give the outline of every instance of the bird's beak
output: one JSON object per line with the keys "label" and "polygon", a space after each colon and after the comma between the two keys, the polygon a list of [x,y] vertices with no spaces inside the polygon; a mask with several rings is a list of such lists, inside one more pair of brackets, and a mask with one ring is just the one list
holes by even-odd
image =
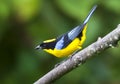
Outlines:
{"label": "bird's beak", "polygon": [[40,45],[39,45],[35,47],[36,50],[41,49]]}

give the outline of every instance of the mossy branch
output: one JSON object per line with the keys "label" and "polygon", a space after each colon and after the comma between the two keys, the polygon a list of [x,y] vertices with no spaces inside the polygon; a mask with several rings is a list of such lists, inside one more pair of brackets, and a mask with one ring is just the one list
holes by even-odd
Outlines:
{"label": "mossy branch", "polygon": [[99,52],[99,53],[108,48],[116,46],[118,42],[120,39],[120,23],[117,28],[108,34],[104,37],[102,38],[100,38],[95,42],[90,45],[86,48],[82,50],[77,53],[72,57],[68,59],[62,63],[58,66],[54,68],[49,72],[45,75],[36,81],[34,84],[50,84],[64,75],[77,67],[83,63],[89,58],[93,56],[94,56],[94,54]]}

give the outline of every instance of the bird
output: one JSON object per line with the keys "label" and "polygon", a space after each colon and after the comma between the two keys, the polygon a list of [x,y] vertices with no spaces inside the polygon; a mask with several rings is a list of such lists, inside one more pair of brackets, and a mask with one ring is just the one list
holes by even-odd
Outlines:
{"label": "bird", "polygon": [[51,39],[43,41],[43,42],[38,45],[35,49],[41,49],[51,54],[56,57],[61,58],[61,57],[65,57],[69,56],[74,53],[74,52],[79,50],[82,49],[82,46],[86,39],[86,31],[88,24],[88,22],[94,11],[96,10],[97,6],[96,4],[94,7],[93,5],[93,7],[86,18],[83,22],[83,23],[79,25],[71,30],[61,35],[56,38]]}

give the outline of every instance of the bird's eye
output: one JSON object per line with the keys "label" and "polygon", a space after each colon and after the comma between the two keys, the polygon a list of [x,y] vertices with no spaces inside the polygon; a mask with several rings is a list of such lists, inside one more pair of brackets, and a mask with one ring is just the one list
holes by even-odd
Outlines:
{"label": "bird's eye", "polygon": [[46,47],[45,43],[44,45],[43,43],[43,47]]}
{"label": "bird's eye", "polygon": [[47,45],[45,43],[41,43],[43,44],[40,44],[40,47],[44,49],[44,47],[45,49]]}

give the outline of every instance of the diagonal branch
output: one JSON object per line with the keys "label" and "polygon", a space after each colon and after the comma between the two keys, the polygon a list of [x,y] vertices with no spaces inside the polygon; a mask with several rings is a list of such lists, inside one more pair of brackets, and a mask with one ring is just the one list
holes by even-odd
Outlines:
{"label": "diagonal branch", "polygon": [[117,28],[105,36],[105,37],[98,39],[99,40],[90,45],[86,48],[82,50],[77,53],[72,57],[62,63],[58,66],[54,68],[52,69],[54,70],[52,70],[42,77],[35,82],[34,84],[49,84],[53,82],[61,77],[72,70],[73,69],[74,69],[80,65],[90,57],[95,55],[94,54],[99,52],[99,53],[104,50],[110,47],[114,47],[116,44],[117,46],[117,44],[120,39],[120,23]]}

